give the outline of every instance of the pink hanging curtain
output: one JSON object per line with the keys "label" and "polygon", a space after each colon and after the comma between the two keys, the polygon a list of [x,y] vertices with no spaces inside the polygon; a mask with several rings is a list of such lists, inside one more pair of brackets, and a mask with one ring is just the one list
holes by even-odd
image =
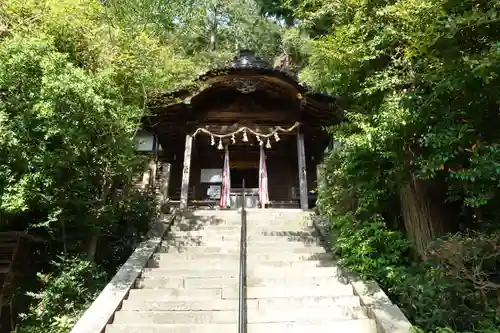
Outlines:
{"label": "pink hanging curtain", "polygon": [[260,147],[260,151],[259,174],[259,200],[261,208],[265,208],[265,205],[269,204],[268,183],[267,171],[266,164],[266,159],[264,149],[262,145]]}
{"label": "pink hanging curtain", "polygon": [[228,148],[226,145],[225,153],[223,171],[223,178],[220,203],[220,207],[222,208],[226,208],[230,207],[230,191],[231,187],[230,174],[230,170],[229,157]]}

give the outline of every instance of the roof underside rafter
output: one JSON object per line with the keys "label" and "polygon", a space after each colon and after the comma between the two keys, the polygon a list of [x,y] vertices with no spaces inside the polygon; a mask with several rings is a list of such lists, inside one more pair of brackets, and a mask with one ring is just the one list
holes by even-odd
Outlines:
{"label": "roof underside rafter", "polygon": [[270,68],[268,64],[248,51],[241,51],[228,67],[211,70],[198,78],[196,88],[158,94],[150,97],[148,105],[152,115],[147,117],[147,127],[174,124],[232,123],[258,122],[281,123],[299,121],[314,127],[332,125],[341,122],[341,116],[336,105],[336,98],[330,95],[314,93],[298,82],[295,77],[283,71]]}

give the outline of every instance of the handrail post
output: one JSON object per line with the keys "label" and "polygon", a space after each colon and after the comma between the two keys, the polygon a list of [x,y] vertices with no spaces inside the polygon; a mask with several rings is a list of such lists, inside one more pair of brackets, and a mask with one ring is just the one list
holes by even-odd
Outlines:
{"label": "handrail post", "polygon": [[245,204],[246,199],[245,194],[245,181],[243,178],[242,187],[242,197],[241,220],[241,225],[240,248],[240,261],[239,284],[239,298],[238,333],[247,333],[247,323],[246,294],[246,264],[247,248],[246,250],[247,242],[247,224]]}

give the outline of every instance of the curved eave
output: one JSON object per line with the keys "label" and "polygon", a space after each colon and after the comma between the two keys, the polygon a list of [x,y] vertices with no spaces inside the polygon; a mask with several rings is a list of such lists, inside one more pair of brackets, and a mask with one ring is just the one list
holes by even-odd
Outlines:
{"label": "curved eave", "polygon": [[280,70],[275,69],[248,67],[243,67],[233,68],[231,67],[212,70],[198,77],[195,81],[198,88],[188,89],[184,89],[168,92],[161,93],[151,96],[148,107],[153,109],[166,108],[179,104],[186,104],[186,101],[190,100],[201,94],[205,91],[209,89],[214,85],[222,85],[236,76],[258,78],[271,78],[278,81],[281,85],[293,88],[295,92],[308,97],[327,104],[336,102],[336,97],[325,93],[316,93],[309,91],[308,87],[301,84],[294,77],[287,73]]}

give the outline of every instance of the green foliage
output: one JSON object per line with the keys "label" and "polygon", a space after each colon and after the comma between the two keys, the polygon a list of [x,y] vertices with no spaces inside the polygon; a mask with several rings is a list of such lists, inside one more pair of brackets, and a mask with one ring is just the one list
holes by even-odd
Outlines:
{"label": "green foliage", "polygon": [[[318,89],[340,95],[339,106],[344,112],[346,123],[331,129],[332,138],[343,144],[325,155],[323,166],[323,183],[319,190],[319,204],[322,212],[329,217],[335,236],[334,249],[340,256],[343,264],[369,278],[377,280],[415,324],[427,331],[444,332],[460,331],[498,332],[499,323],[498,282],[498,250],[498,184],[500,165],[498,104],[500,40],[497,32],[500,27],[498,1],[415,0],[385,1],[335,1],[304,1],[298,10],[306,25],[322,35],[313,41],[308,65],[301,74],[301,78]],[[446,197],[442,199],[430,190],[411,193],[402,189],[416,180],[444,190]],[[427,252],[416,247],[418,237],[423,237],[430,246]],[[433,215],[427,221],[421,215]]]}
{"label": "green foliage", "polygon": [[140,241],[142,241],[149,230],[150,223],[154,218],[154,211],[155,201],[154,196],[137,192],[119,201],[119,207],[115,212],[113,216],[115,221],[107,231],[100,239],[100,243],[99,250],[96,255],[96,260],[106,271],[110,276],[116,274],[116,269],[122,265],[128,258]]}
{"label": "green foliage", "polygon": [[71,257],[67,258],[60,258],[53,263],[55,270],[48,274],[39,274],[39,279],[43,286],[40,292],[29,294],[34,300],[31,306],[28,314],[22,315],[23,325],[18,333],[57,333],[68,332],[85,309],[93,300],[97,295],[104,284],[106,275],[91,262],[82,259],[78,257]]}
{"label": "green foliage", "polygon": [[44,236],[49,242],[50,252],[45,254],[47,262],[64,252],[64,258],[75,258],[84,255],[96,264],[76,259],[58,259],[54,265],[46,264],[43,287],[33,294],[34,302],[20,328],[21,332],[66,332],[99,290],[100,283],[93,284],[92,272],[105,272],[112,276],[145,234],[153,217],[154,198],[148,193],[139,193],[134,187],[134,181],[144,165],[144,158],[135,152],[134,136],[142,117],[147,111],[148,95],[193,85],[193,80],[200,72],[229,60],[240,47],[253,49],[270,62],[279,53],[297,46],[297,32],[283,40],[281,26],[261,16],[261,7],[253,0],[225,1],[188,1],[126,0],[122,1],[72,0],[0,0],[0,222],[4,228],[26,230]]}
{"label": "green foliage", "polygon": [[136,153],[134,136],[145,109],[148,93],[184,85],[197,71],[190,59],[176,56],[171,48],[138,26],[123,27],[106,14],[105,8],[96,0],[65,1],[27,1],[9,0],[0,4],[0,21],[6,29],[0,32],[0,221],[4,228],[29,231],[45,237],[50,242],[44,259],[48,262],[63,252],[66,259],[87,255],[95,264],[75,259],[58,260],[55,265],[45,264],[46,282],[34,295],[35,300],[20,328],[23,332],[66,332],[100,289],[98,270],[113,275],[145,234],[153,215],[153,198],[137,191],[134,186],[136,175],[143,170],[144,158]]}

